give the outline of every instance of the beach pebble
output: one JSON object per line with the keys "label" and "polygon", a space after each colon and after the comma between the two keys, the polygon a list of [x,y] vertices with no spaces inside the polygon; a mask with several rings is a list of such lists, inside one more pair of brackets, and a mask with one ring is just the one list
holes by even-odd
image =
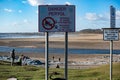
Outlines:
{"label": "beach pebble", "polygon": [[17,78],[9,78],[6,80],[17,80]]}

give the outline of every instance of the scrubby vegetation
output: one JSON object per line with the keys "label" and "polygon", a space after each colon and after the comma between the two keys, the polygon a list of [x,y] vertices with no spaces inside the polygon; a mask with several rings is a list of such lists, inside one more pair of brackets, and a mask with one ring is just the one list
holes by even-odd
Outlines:
{"label": "scrubby vegetation", "polygon": [[[20,66],[14,65],[16,66],[11,66],[10,63],[4,62],[5,61],[0,61],[0,80],[6,80],[7,78],[14,77],[18,78],[18,80],[45,80],[45,69],[41,67],[29,66]],[[104,65],[96,68],[86,69],[69,69],[68,74],[68,76],[69,80],[109,80],[109,65]],[[120,63],[114,63],[113,68],[113,79],[111,80],[120,80]],[[61,75],[53,76],[54,77],[63,77],[64,75],[64,69],[60,69],[50,68],[49,71],[49,73],[55,72],[59,72],[60,74]]]}

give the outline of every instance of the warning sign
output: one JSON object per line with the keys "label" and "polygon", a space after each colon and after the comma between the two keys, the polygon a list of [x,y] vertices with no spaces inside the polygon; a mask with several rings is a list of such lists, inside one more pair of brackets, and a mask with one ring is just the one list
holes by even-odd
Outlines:
{"label": "warning sign", "polygon": [[105,41],[115,40],[119,40],[119,29],[113,29],[107,28],[109,29],[104,29],[104,33],[103,37]]}
{"label": "warning sign", "polygon": [[39,27],[39,31],[42,32],[75,32],[75,6],[73,5],[40,5],[38,9],[39,11],[38,17],[39,19],[39,23],[38,21]]}

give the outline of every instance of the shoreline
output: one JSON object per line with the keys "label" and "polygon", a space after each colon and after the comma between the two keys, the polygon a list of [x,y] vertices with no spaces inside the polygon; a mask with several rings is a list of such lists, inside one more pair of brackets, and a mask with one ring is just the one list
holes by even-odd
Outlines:
{"label": "shoreline", "polygon": [[[109,56],[111,55],[107,54],[68,54],[68,67],[74,69],[84,69],[91,68],[103,65],[109,64]],[[50,63],[49,61],[50,65],[51,63],[50,68],[56,68],[57,64],[61,67],[59,68],[64,68],[64,60],[65,62],[64,58],[64,54],[49,54],[49,59]],[[37,54],[39,53],[35,54],[37,53],[23,53],[24,56],[27,56],[34,60],[39,60],[43,62],[45,62],[45,54],[43,53]],[[113,62],[119,62],[120,64],[120,55],[115,55],[114,53],[113,58]],[[0,53],[0,55],[5,55],[5,53]],[[20,54],[16,54],[16,56],[20,56]],[[8,52],[7,54],[6,52],[6,57],[7,55],[9,56]],[[54,55],[54,59],[53,61],[53,57]],[[59,60],[60,57],[60,62]]]}
{"label": "shoreline", "polygon": [[[108,49],[109,51],[109,41],[103,41],[103,34],[75,34],[77,35],[68,36],[68,47],[74,49],[81,49],[79,48],[84,49]],[[78,67],[80,66],[87,65],[88,67],[93,66],[97,66],[105,64],[108,64],[109,62],[109,54],[98,54],[92,53],[94,54],[68,54],[68,60],[69,66]],[[26,48],[44,48],[45,46],[45,38],[24,38],[18,39],[18,38],[16,39],[0,39],[0,46],[5,46],[16,47],[21,48],[19,47]],[[64,46],[64,39],[65,41],[64,37],[50,37],[49,40],[49,48],[64,48],[65,44]],[[34,52],[33,53],[31,52],[27,53],[19,52],[21,53],[16,53],[17,56],[18,54],[18,56],[22,54],[25,54],[23,55],[28,56],[33,59],[38,59],[44,62],[45,62],[45,54],[42,52],[38,54]],[[53,55],[55,58],[55,62],[56,62],[60,61],[57,59],[61,58],[61,62],[62,62],[61,66],[64,66],[62,65],[64,62],[64,54],[55,54],[51,53],[53,54],[49,54],[49,59],[52,63],[53,59]],[[120,50],[120,41],[114,41],[114,46],[113,44],[114,50]],[[114,57],[114,62],[120,62],[120,58],[119,54],[117,55],[114,54],[113,57],[114,55],[113,59]],[[9,55],[9,53],[2,53],[0,52],[1,55]],[[57,63],[53,66],[55,67]]]}

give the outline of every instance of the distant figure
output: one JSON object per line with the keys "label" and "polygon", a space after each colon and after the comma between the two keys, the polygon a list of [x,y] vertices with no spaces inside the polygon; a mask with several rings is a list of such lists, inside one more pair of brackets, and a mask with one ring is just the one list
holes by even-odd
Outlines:
{"label": "distant figure", "polygon": [[26,62],[27,57],[23,55],[22,64],[23,65],[27,65]]}
{"label": "distant figure", "polygon": [[61,67],[57,64],[56,68],[60,68]]}
{"label": "distant figure", "polygon": [[11,65],[15,64],[14,63],[15,57],[15,49],[13,49],[11,53],[11,59],[12,57]]}
{"label": "distant figure", "polygon": [[59,58],[59,63],[61,60],[61,58]]}
{"label": "distant figure", "polygon": [[54,61],[54,56],[52,57],[53,59],[53,63]]}
{"label": "distant figure", "polygon": [[24,56],[23,53],[19,58],[19,62],[21,66],[23,66],[23,62]]}

